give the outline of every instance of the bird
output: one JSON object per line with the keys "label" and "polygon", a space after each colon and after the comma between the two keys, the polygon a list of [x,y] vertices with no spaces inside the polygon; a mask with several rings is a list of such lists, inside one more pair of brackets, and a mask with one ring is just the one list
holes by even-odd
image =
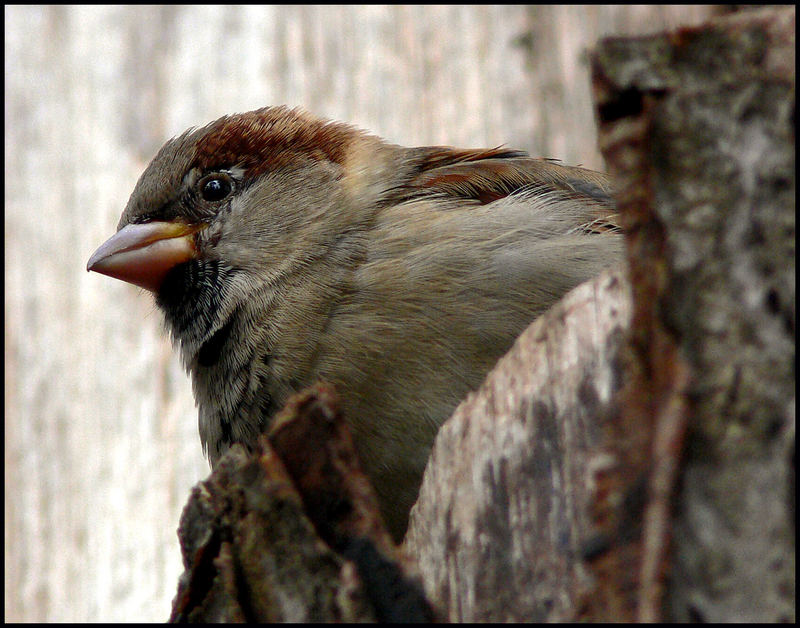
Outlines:
{"label": "bird", "polygon": [[403,147],[350,125],[317,117],[301,108],[274,106],[223,117],[168,140],[140,175],[114,234],[91,255],[86,268],[152,291],[173,342],[192,381],[202,445],[212,467],[235,442],[251,450],[289,396],[320,380],[335,387],[362,466],[374,487],[386,525],[396,541],[402,540],[436,432],[467,393],[475,389],[524,329],[571,289],[623,260],[623,241],[609,179],[602,173],[507,148],[464,149],[447,146]]}

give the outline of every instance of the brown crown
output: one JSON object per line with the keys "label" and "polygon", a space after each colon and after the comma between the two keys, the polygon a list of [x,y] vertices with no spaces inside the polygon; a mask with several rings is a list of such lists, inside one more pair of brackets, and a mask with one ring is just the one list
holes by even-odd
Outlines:
{"label": "brown crown", "polygon": [[347,149],[363,132],[342,123],[326,121],[303,111],[282,106],[265,108],[249,112],[222,117],[200,130],[201,137],[197,142],[192,167],[197,167],[204,171],[217,168],[238,166],[246,169],[248,176],[256,176],[261,173],[289,166],[295,166],[301,160],[326,160],[338,163],[343,163]]}

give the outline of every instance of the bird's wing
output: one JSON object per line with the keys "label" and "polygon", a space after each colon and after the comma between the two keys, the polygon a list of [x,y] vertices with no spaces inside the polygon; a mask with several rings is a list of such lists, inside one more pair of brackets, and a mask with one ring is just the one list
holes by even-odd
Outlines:
{"label": "bird's wing", "polygon": [[448,198],[471,202],[477,205],[486,205],[513,195],[552,195],[557,198],[574,200],[590,210],[584,228],[591,233],[619,230],[610,181],[601,173],[583,168],[562,165],[557,160],[528,157],[525,152],[501,148],[470,150],[441,147],[410,148],[409,161],[415,165],[402,185],[395,189],[395,203],[419,200],[429,197]]}

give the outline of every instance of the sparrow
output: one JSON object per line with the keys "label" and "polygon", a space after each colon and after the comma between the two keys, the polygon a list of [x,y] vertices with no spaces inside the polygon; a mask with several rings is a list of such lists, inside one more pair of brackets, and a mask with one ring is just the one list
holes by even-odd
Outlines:
{"label": "sparrow", "polygon": [[151,291],[190,378],[199,412],[199,435],[212,467],[234,442],[251,449],[289,396],[320,379],[335,386],[362,465],[375,488],[385,522],[396,541],[402,538],[436,432],[468,392],[475,389],[519,334],[570,289],[624,259],[610,183],[603,174],[506,148],[401,147],[344,123],[322,120],[302,110],[279,106],[226,116],[167,141],[139,178],[114,234],[91,255],[87,268]]}

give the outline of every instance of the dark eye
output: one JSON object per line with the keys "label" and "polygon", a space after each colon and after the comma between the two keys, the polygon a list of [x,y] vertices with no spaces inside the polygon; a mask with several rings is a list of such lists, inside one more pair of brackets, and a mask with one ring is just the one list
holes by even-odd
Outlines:
{"label": "dark eye", "polygon": [[201,180],[200,185],[200,192],[203,199],[208,202],[217,202],[222,200],[228,196],[233,190],[233,186],[232,181],[227,174],[216,173]]}

